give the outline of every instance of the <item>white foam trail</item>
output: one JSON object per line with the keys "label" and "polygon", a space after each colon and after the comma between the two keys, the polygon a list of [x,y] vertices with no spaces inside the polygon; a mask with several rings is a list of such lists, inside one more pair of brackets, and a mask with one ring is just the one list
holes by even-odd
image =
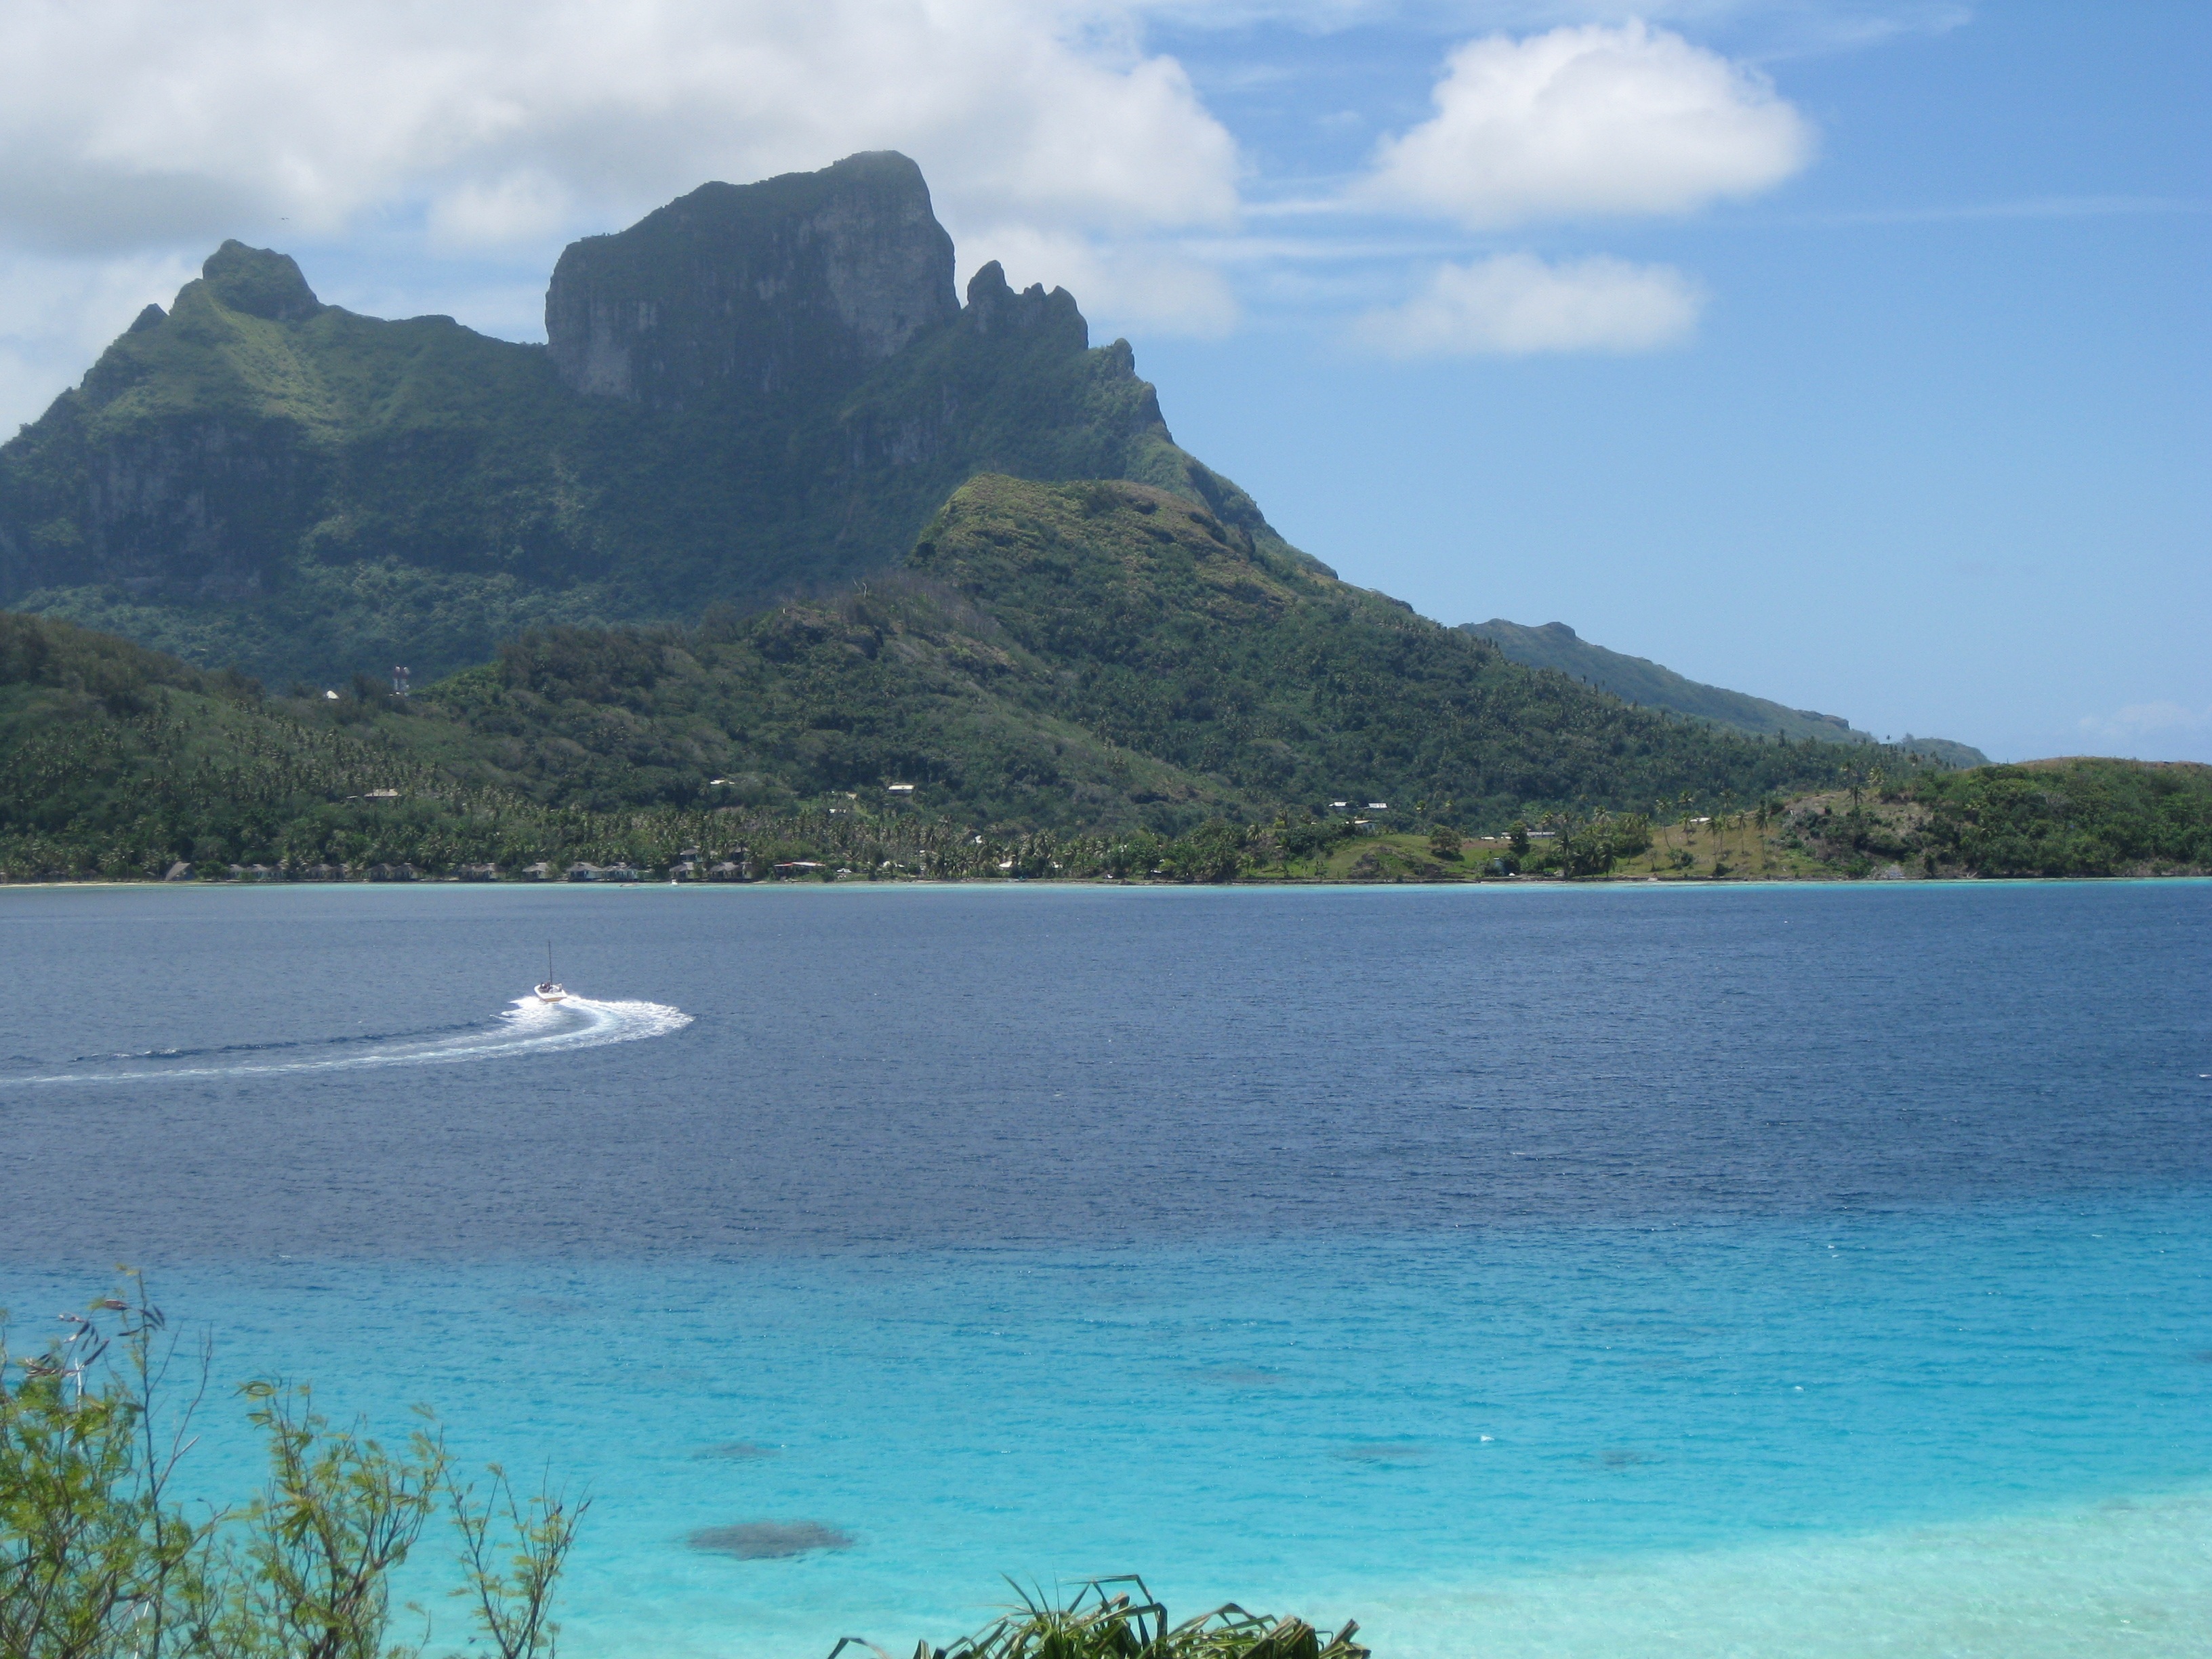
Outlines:
{"label": "white foam trail", "polygon": [[344,1054],[281,1060],[235,1060],[192,1065],[161,1065],[158,1056],[147,1056],[148,1064],[131,1070],[64,1072],[3,1079],[14,1083],[117,1082],[147,1079],[216,1079],[314,1073],[346,1070],[455,1063],[578,1050],[664,1036],[691,1024],[693,1017],[671,1006],[643,1001],[603,1001],[571,995],[558,1004],[540,1003],[533,995],[519,999],[493,1023],[476,1030],[423,1038],[393,1037]]}

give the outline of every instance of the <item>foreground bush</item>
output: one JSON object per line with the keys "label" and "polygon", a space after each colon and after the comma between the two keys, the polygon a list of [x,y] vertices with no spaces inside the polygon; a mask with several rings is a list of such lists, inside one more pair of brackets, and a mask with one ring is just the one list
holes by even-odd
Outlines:
{"label": "foreground bush", "polygon": [[[483,1497],[459,1480],[430,1415],[396,1449],[315,1411],[309,1386],[258,1379],[238,1390],[268,1449],[269,1480],[244,1506],[194,1513],[171,1490],[210,1382],[210,1353],[203,1347],[189,1376],[172,1381],[179,1349],[135,1273],[118,1294],[64,1320],[65,1333],[34,1354],[13,1353],[0,1313],[0,1659],[421,1659],[432,1632],[424,1610],[422,1640],[397,1637],[389,1583],[441,1511],[453,1528],[459,1597],[468,1607],[471,1650],[492,1659],[554,1659],[558,1627],[549,1617],[554,1590],[589,1502],[517,1495],[495,1464]],[[1330,1634],[1294,1618],[1261,1618],[1231,1604],[1171,1626],[1164,1607],[1133,1577],[1090,1583],[1064,1605],[1030,1599],[983,1631],[941,1650],[922,1642],[915,1659],[1369,1659],[1351,1624]]]}
{"label": "foreground bush", "polygon": [[[1323,1632],[1297,1618],[1255,1615],[1232,1603],[1176,1625],[1139,1577],[1095,1580],[1062,1605],[1023,1595],[1020,1607],[983,1630],[942,1649],[920,1643],[914,1659],[1368,1659],[1369,1650],[1354,1640],[1358,1626],[1350,1621],[1335,1632]],[[872,1645],[848,1637],[834,1647],[828,1659],[838,1659],[847,1647]],[[1135,1594],[1110,1589],[1132,1584]]]}
{"label": "foreground bush", "polygon": [[123,1295],[102,1299],[40,1353],[12,1354],[0,1326],[0,1659],[163,1659],[165,1654],[222,1659],[401,1659],[422,1650],[392,1639],[390,1581],[441,1510],[451,1520],[471,1621],[500,1659],[551,1659],[558,1628],[546,1617],[554,1586],[588,1501],[571,1506],[553,1494],[519,1499],[495,1465],[485,1498],[459,1481],[429,1419],[396,1449],[316,1412],[308,1386],[258,1380],[240,1390],[267,1446],[270,1474],[264,1491],[242,1507],[195,1514],[171,1495],[209,1380],[205,1351],[189,1385],[170,1386],[177,1346],[163,1337],[165,1321],[132,1275]]}

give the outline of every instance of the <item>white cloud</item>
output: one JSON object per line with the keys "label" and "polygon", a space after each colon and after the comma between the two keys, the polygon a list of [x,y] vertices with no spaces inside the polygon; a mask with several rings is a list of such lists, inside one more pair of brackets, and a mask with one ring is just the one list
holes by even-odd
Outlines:
{"label": "white cloud", "polygon": [[1673,215],[1768,189],[1801,169],[1813,153],[1812,128],[1759,74],[1665,31],[1636,21],[1620,26],[1567,27],[1521,40],[1492,35],[1456,48],[1433,93],[1437,113],[1406,134],[1382,141],[1358,196],[1372,203],[1437,213],[1479,228],[1541,219],[1608,215]]}
{"label": "white cloud", "polygon": [[466,180],[440,193],[430,202],[426,222],[434,245],[453,249],[489,247],[538,240],[556,233],[573,215],[573,198],[558,179],[539,169],[520,169],[491,181]]}
{"label": "white cloud", "polygon": [[1729,27],[1735,33],[1754,29],[1767,51],[1795,55],[1854,49],[1907,33],[1937,34],[1969,23],[1975,9],[1966,0],[1127,0],[1132,9],[1191,29],[1239,29],[1268,24],[1286,25],[1316,35],[1398,21],[1455,30],[1533,31],[1561,25],[1672,21],[1695,27]]}
{"label": "white cloud", "polygon": [[1236,213],[1236,148],[1173,59],[1141,54],[1118,31],[1086,28],[1114,9],[972,0],[652,0],[617,6],[582,0],[477,0],[467,6],[371,0],[202,0],[184,12],[168,0],[12,0],[0,85],[0,235],[54,247],[104,251],[219,237],[252,220],[336,234],[365,210],[428,207],[440,234],[472,241],[541,236],[550,224],[618,222],[712,177],[741,180],[823,165],[857,149],[901,148],[920,161],[953,217],[1118,229],[1225,223]]}
{"label": "white cloud", "polygon": [[1375,349],[1399,358],[1480,355],[1518,356],[1569,351],[1641,352],[1680,343],[1693,332],[1703,299],[1698,286],[1676,269],[1598,257],[1550,264],[1527,253],[1509,253],[1466,265],[1444,265],[1434,272],[1425,289],[1400,306],[1370,312],[1355,325],[1356,337]]}

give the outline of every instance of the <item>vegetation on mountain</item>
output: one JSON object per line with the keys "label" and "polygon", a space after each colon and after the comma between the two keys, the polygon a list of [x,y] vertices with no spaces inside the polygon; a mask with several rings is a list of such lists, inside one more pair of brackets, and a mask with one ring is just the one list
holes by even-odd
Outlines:
{"label": "vegetation on mountain", "polygon": [[[1514,661],[1559,671],[1639,706],[1666,709],[1753,734],[1825,742],[1875,744],[1873,735],[1851,727],[1842,717],[1789,708],[1766,699],[1693,681],[1649,659],[1614,652],[1582,640],[1569,625],[1556,622],[1532,628],[1495,618],[1486,623],[1462,624],[1462,630],[1491,641]],[[1948,740],[1907,736],[1896,746],[1944,765],[1964,767],[1987,764],[1987,757],[1974,748]]]}
{"label": "vegetation on mountain", "polygon": [[[1095,350],[1071,295],[1011,289],[994,264],[953,295],[951,249],[912,162],[886,152],[744,187],[714,184],[563,255],[549,292],[545,348],[489,340],[441,317],[385,322],[322,304],[289,258],[227,242],[167,312],[152,306],[46,416],[0,449],[0,595],[50,617],[0,617],[0,874],[548,875],[594,866],[764,878],[784,872],[1437,878],[1520,866],[1585,877],[1659,856],[1671,822],[1822,791],[1886,767],[1917,814],[1909,852],[1930,871],[2115,867],[2191,859],[2190,805],[2119,783],[2027,790],[1919,776],[1973,752],[1938,744],[1879,751],[1840,722],[1717,690],[1548,629],[1444,629],[1290,547],[1244,494],[1176,447],[1124,342]],[[1888,830],[1825,812],[1790,854],[1823,871],[1882,857]],[[1450,840],[1519,822],[1540,827],[1486,856],[1453,854]],[[392,662],[416,670],[417,696],[386,695]],[[58,621],[65,614],[174,655]]]}
{"label": "vegetation on mountain", "polygon": [[1662,793],[1754,793],[1831,776],[1850,752],[1833,746],[1756,741],[1634,708],[1565,678],[1511,664],[1492,647],[1419,617],[1410,608],[1290,559],[1188,502],[1132,484],[1042,485],[984,477],[958,490],[920,539],[907,568],[948,584],[1056,672],[1042,690],[1054,710],[1121,747],[1227,781],[1255,799],[1325,809],[1333,799],[1394,802],[1397,811],[1455,823],[1501,823],[1529,806],[1633,810]]}
{"label": "vegetation on mountain", "polygon": [[[440,316],[385,321],[319,303],[289,258],[227,242],[165,314],[152,307],[42,418],[0,448],[0,604],[71,618],[210,666],[231,663],[273,684],[301,678],[327,687],[404,662],[425,680],[489,659],[498,643],[530,628],[694,617],[716,599],[748,610],[894,564],[955,485],[979,471],[1046,478],[1134,477],[1170,489],[1279,546],[1250,499],[1176,447],[1124,341],[1092,350],[1084,318],[1064,290],[1012,292],[995,263],[976,273],[963,307],[951,291],[951,252],[911,161],[878,155],[749,186],[708,185],[618,235],[586,239],[564,255],[548,308],[548,347],[492,340]],[[700,304],[702,291],[742,277],[724,304]]]}
{"label": "vegetation on mountain", "polygon": [[1846,750],[1750,741],[1635,710],[1554,676],[1534,674],[1390,601],[1348,586],[1182,496],[1127,482],[1048,486],[988,475],[963,485],[927,529],[904,567],[830,599],[790,604],[750,620],[717,614],[690,630],[535,630],[502,647],[497,664],[455,676],[416,702],[443,718],[410,734],[414,749],[532,799],[592,807],[726,805],[788,811],[847,792],[889,807],[888,786],[910,785],[910,805],[984,826],[1180,831],[1210,816],[1258,819],[1282,805],[1325,811],[1334,799],[1381,799],[1442,821],[1481,823],[1538,805],[1632,806],[1658,792],[1750,793],[1832,777]]}

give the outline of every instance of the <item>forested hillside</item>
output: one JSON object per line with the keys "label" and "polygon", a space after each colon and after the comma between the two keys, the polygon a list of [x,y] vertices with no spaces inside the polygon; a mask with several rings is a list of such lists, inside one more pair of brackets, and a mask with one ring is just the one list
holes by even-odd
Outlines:
{"label": "forested hillside", "polygon": [[1326,811],[1335,799],[1386,800],[1398,812],[1473,826],[1543,810],[1645,810],[1656,798],[1747,796],[1829,781],[1862,756],[1841,747],[1761,742],[1628,707],[1558,675],[1528,670],[1387,599],[1343,583],[1170,492],[1125,483],[1048,485],[988,476],[965,484],[926,530],[905,566],[830,599],[787,605],[757,617],[713,617],[694,629],[535,631],[502,647],[497,664],[452,678],[416,701],[438,713],[415,739],[465,772],[536,799],[613,806],[705,804],[791,810],[847,792],[879,800],[897,783],[902,803],[981,824],[1178,830],[1212,815],[1249,818],[1286,806]]}
{"label": "forested hillside", "polygon": [[[1213,750],[1229,769],[1345,750],[1391,755],[1346,724],[1305,750],[1285,737],[1299,712],[1274,706],[1203,723],[1176,690],[1172,670],[1218,649],[1202,603],[1146,619],[1142,603],[1115,615],[1114,584],[1164,558],[1228,606],[1300,603],[1296,568],[1255,576],[1192,515],[1200,542],[1105,544],[1121,574],[1094,571],[1089,607],[1032,604],[998,621],[945,580],[915,578],[742,623],[715,617],[695,629],[581,631],[519,642],[498,665],[403,700],[364,676],[337,696],[271,696],[240,675],[208,672],[61,622],[0,614],[0,878],[554,878],[671,872],[699,879],[879,877],[1468,879],[1509,867],[1570,876],[1993,876],[2185,873],[2212,869],[2212,768],[2083,759],[1955,772],[1915,767],[1896,750],[1794,799],[1756,792],[1760,773],[1628,811],[1589,796],[1529,802],[1487,848],[1471,835],[1497,826],[1449,797],[1370,808],[1270,797],[1150,754],[1133,740]],[[1615,704],[1625,722],[1608,726],[1599,694],[1477,653],[1472,662],[1431,659],[1431,700],[1400,720],[1413,755],[1480,757],[1465,709],[1489,697],[1522,719],[1548,704],[1593,755],[1668,723]],[[975,580],[964,548],[1039,570],[1072,555],[1052,535],[1125,509],[1149,525],[1177,505],[1125,487],[1102,514],[1074,490],[1015,508],[991,480],[938,526],[949,575]],[[1078,624],[1074,610],[1097,612],[1107,637],[1140,641],[1167,690],[1156,697],[1115,696],[1111,678],[1050,668],[1021,637]],[[1315,701],[1356,716],[1363,654],[1423,648],[1395,623],[1354,617],[1281,635],[1331,684]],[[894,792],[866,768],[886,754],[909,763],[913,793]],[[1119,714],[1125,744],[1052,709]],[[713,753],[745,757],[752,768],[702,777]],[[1781,745],[1818,778],[1828,752]],[[876,717],[838,724],[857,702]]]}

